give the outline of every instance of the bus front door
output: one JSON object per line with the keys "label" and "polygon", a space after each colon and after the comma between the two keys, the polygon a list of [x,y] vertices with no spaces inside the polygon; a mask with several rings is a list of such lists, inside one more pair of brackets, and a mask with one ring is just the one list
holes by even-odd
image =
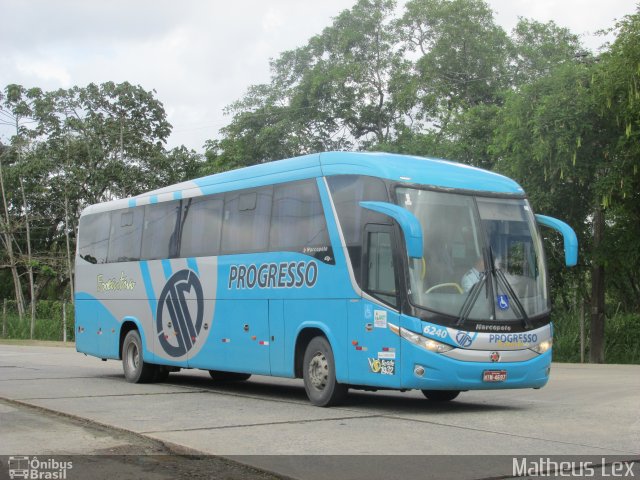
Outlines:
{"label": "bus front door", "polygon": [[391,326],[398,326],[399,314],[392,306],[398,304],[398,277],[394,260],[394,252],[398,250],[393,228],[388,225],[368,224],[364,230],[362,261],[362,285],[364,292],[361,299],[350,302],[349,319],[349,337],[351,341],[349,360],[350,383],[355,384],[390,387],[400,387],[400,337],[392,331]]}

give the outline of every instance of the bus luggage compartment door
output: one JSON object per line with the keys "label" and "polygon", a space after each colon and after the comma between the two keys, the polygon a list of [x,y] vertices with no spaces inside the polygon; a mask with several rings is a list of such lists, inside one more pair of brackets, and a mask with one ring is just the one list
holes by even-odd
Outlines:
{"label": "bus luggage compartment door", "polygon": [[224,351],[222,355],[215,357],[220,359],[215,365],[215,369],[237,372],[270,375],[270,350],[269,321],[269,300],[217,300],[212,333],[214,337],[213,341],[219,344],[218,348]]}

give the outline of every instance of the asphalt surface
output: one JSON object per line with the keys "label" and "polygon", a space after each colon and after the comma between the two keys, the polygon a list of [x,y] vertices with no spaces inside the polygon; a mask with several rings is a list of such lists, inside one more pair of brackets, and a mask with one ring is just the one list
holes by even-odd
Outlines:
{"label": "asphalt surface", "polygon": [[69,462],[72,467],[65,476],[70,480],[75,479],[108,480],[119,479],[154,480],[172,480],[178,478],[223,478],[231,480],[277,480],[281,477],[232,461],[218,457],[184,454],[175,446],[171,447],[157,441],[124,431],[98,425],[81,419],[55,413],[48,410],[16,402],[0,400],[0,451],[0,479],[9,478],[9,451],[15,457],[18,452],[22,458],[28,453],[30,459],[38,459],[41,463],[53,458],[59,464]]}
{"label": "asphalt surface", "polygon": [[[309,405],[300,380],[253,376],[247,383],[214,384],[206,371],[189,370],[173,374],[161,384],[136,385],[125,382],[119,361],[104,362],[75,352],[73,348],[0,344],[0,427],[0,455],[130,455],[129,459],[190,453],[197,457],[178,456],[197,472],[196,458],[202,461],[203,472],[217,472],[215,478],[256,478],[264,474],[243,464],[290,478],[311,479],[342,478],[398,478],[411,475],[420,478],[509,478],[513,459],[547,456],[604,458],[608,462],[640,459],[640,366],[553,364],[550,383],[541,390],[466,392],[448,404],[429,403],[420,392],[352,392],[345,406],[324,409]],[[154,471],[146,463],[144,472]]]}

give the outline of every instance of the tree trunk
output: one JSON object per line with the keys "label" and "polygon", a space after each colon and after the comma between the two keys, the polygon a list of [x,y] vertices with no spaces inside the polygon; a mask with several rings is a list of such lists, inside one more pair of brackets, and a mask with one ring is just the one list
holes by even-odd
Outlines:
{"label": "tree trunk", "polygon": [[591,312],[591,324],[590,363],[604,363],[605,339],[605,273],[604,266],[599,259],[599,248],[601,247],[604,235],[605,221],[603,208],[599,207],[594,211],[593,228],[593,246],[592,275]]}
{"label": "tree trunk", "polygon": [[73,270],[73,266],[70,247],[69,228],[68,203],[68,197],[65,192],[65,197],[64,201],[65,207],[65,232],[66,242],[67,264],[70,286],[70,299],[72,306],[74,303],[74,287]]}
{"label": "tree trunk", "polygon": [[30,334],[30,338],[34,339],[35,328],[36,304],[34,279],[33,274],[33,269],[31,245],[30,232],[30,225],[28,212],[28,208],[25,195],[23,178],[21,176],[19,179],[21,189],[25,218],[27,246],[27,267],[30,289],[30,305],[31,315]]}
{"label": "tree trunk", "polygon": [[70,288],[70,300],[72,305],[74,305],[75,296],[74,281],[74,263],[72,262],[72,258],[70,246],[69,225],[69,203],[68,184],[68,180],[70,169],[69,140],[67,133],[66,142],[66,154],[65,177],[65,193],[64,204],[65,226],[65,233],[67,257],[67,264]]}
{"label": "tree trunk", "polygon": [[0,159],[0,192],[2,196],[3,203],[5,214],[3,233],[4,241],[9,259],[10,269],[12,274],[14,285],[17,311],[20,319],[24,317],[25,312],[24,303],[24,298],[20,279],[17,268],[17,265],[13,249],[13,233],[11,230],[11,224],[4,184],[1,157]]}

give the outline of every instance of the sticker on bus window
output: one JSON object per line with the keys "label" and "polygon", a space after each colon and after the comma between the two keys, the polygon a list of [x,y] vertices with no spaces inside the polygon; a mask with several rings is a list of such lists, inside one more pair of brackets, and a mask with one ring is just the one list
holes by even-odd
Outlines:
{"label": "sticker on bus window", "polygon": [[500,310],[508,310],[509,308],[509,297],[506,295],[498,295],[497,298],[497,303]]}
{"label": "sticker on bus window", "polygon": [[383,310],[375,310],[374,313],[374,326],[377,328],[387,328],[387,312]]}

